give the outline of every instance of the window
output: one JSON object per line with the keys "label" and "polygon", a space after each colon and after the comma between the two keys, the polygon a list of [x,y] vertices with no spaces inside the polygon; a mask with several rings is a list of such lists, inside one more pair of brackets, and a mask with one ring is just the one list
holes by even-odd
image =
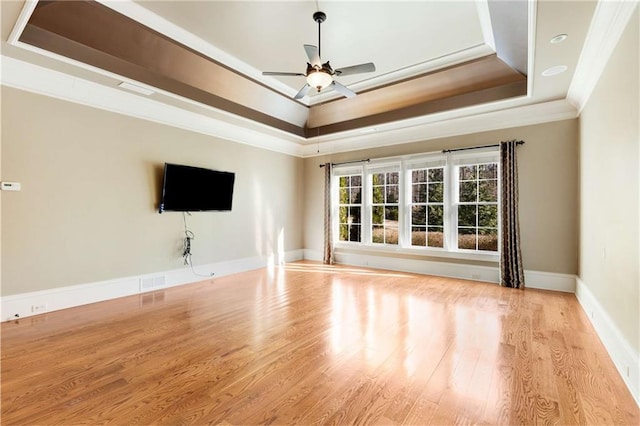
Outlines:
{"label": "window", "polygon": [[498,251],[498,163],[491,163],[457,166],[458,183],[457,194],[457,249],[491,251]]}
{"label": "window", "polygon": [[498,194],[499,176],[498,156],[497,151],[474,153],[429,154],[374,160],[369,163],[356,166],[335,166],[333,175],[334,219],[333,227],[336,241],[366,246],[380,250],[407,251],[413,253],[423,251],[431,255],[479,259],[494,259],[498,250],[499,222]]}
{"label": "window", "polygon": [[399,201],[399,172],[382,172],[372,174],[371,217],[371,231],[372,243],[393,244],[398,244],[398,236],[399,229],[398,225]]}
{"label": "window", "polygon": [[362,196],[362,174],[354,174],[356,175],[339,176],[339,240],[344,241],[361,242],[361,218]]}
{"label": "window", "polygon": [[437,167],[435,168],[426,168],[411,171],[411,246],[444,247],[444,167]]}

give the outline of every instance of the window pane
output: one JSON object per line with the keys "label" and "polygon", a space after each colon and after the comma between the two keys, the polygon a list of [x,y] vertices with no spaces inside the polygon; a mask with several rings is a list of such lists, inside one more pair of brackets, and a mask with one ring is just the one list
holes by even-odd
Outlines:
{"label": "window pane", "polygon": [[349,241],[361,242],[360,241],[361,232],[360,225],[351,225],[349,231]]}
{"label": "window pane", "polygon": [[426,223],[426,206],[412,206],[412,225],[425,225]]}
{"label": "window pane", "polygon": [[477,176],[477,168],[476,164],[471,166],[460,166],[459,169],[459,180],[476,180]]}
{"label": "window pane", "polygon": [[436,168],[432,169],[429,169],[428,174],[428,178],[429,182],[443,182],[444,170],[443,168]]}
{"label": "window pane", "polygon": [[349,177],[345,176],[341,176],[339,180],[339,186],[342,187],[340,188],[349,186]]}
{"label": "window pane", "polygon": [[498,222],[498,216],[497,205],[479,205],[478,208],[478,227],[492,227],[497,228]]}
{"label": "window pane", "polygon": [[350,203],[353,204],[360,204],[361,202],[361,189],[360,187],[350,188]]}
{"label": "window pane", "polygon": [[376,173],[372,175],[372,179],[373,185],[384,185],[385,181],[385,174],[383,173]]}
{"label": "window pane", "polygon": [[387,179],[386,183],[389,184],[393,185],[397,185],[399,181],[399,173],[397,172],[389,172],[391,173],[387,173]]}
{"label": "window pane", "polygon": [[384,216],[384,207],[382,206],[373,206],[372,209],[372,223],[381,225],[383,224]]}
{"label": "window pane", "polygon": [[339,230],[340,234],[339,237],[340,241],[348,241],[349,232],[347,224],[341,224]]}
{"label": "window pane", "polygon": [[398,244],[398,230],[397,223],[395,227],[393,227],[385,228],[385,243],[388,244]]}
{"label": "window pane", "polygon": [[362,186],[362,179],[361,175],[357,175],[355,176],[351,176],[351,186]]}
{"label": "window pane", "polygon": [[426,202],[427,186],[426,184],[416,184],[418,185],[413,185],[412,192],[413,192],[412,197],[412,202],[417,203],[422,203]]}
{"label": "window pane", "polygon": [[467,249],[476,250],[476,228],[458,228],[458,249]]}
{"label": "window pane", "polygon": [[425,182],[426,182],[427,172],[427,171],[423,169],[421,170],[416,170],[412,171],[412,183]]}
{"label": "window pane", "polygon": [[443,202],[444,199],[443,194],[443,183],[441,182],[439,183],[432,183],[428,185],[428,201],[431,202]]}
{"label": "window pane", "polygon": [[361,207],[350,207],[350,222],[348,223],[361,223]]}
{"label": "window pane", "polygon": [[431,247],[440,247],[440,248],[444,247],[444,242],[443,227],[428,227],[428,246]]}
{"label": "window pane", "polygon": [[477,181],[472,181],[470,182],[459,182],[459,202],[477,202],[477,191],[476,193],[477,185]]}
{"label": "window pane", "polygon": [[373,191],[372,202],[375,204],[383,204],[384,202],[384,186],[374,186],[372,190]]}
{"label": "window pane", "polygon": [[479,178],[482,179],[496,179],[497,177],[497,170],[498,166],[497,163],[489,163],[491,164],[487,164],[479,165]]}
{"label": "window pane", "polygon": [[339,223],[347,223],[348,213],[348,207],[346,206],[341,206],[339,209]]}
{"label": "window pane", "polygon": [[397,227],[398,215],[398,207],[387,207],[385,210],[385,225],[389,226],[388,221],[390,221],[395,222],[395,226]]}
{"label": "window pane", "polygon": [[497,229],[479,229],[478,242],[478,250],[493,251],[498,251],[498,233]]}
{"label": "window pane", "polygon": [[411,245],[416,246],[425,246],[426,244],[426,228],[422,227],[412,227],[411,236]]}
{"label": "window pane", "polygon": [[394,185],[386,187],[386,202],[389,203],[397,203],[398,201],[398,187],[397,185]]}
{"label": "window pane", "polygon": [[372,242],[375,243],[384,243],[384,227],[382,226],[375,226],[375,224],[372,228]]}
{"label": "window pane", "polygon": [[458,226],[476,226],[476,205],[460,205],[458,209]]}
{"label": "window pane", "polygon": [[497,202],[497,180],[484,180],[479,182],[479,201],[484,202]]}
{"label": "window pane", "polygon": [[340,196],[339,203],[342,204],[348,204],[349,202],[349,189],[342,188],[340,191],[339,198]]}
{"label": "window pane", "polygon": [[442,205],[430,205],[428,208],[428,224],[431,225],[443,226],[443,213],[444,209]]}

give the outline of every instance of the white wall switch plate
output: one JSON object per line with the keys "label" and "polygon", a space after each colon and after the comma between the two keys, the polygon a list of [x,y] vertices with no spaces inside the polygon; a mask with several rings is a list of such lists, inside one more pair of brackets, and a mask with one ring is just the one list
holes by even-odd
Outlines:
{"label": "white wall switch plate", "polygon": [[0,184],[0,188],[1,190],[10,191],[20,191],[22,185],[18,182],[1,182]]}

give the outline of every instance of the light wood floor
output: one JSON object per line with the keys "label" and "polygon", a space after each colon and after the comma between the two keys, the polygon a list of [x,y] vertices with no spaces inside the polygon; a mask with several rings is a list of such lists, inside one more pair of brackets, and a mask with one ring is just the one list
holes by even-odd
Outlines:
{"label": "light wood floor", "polygon": [[300,262],[270,271],[263,269],[158,292],[95,304],[2,324],[2,425],[84,424],[365,424],[639,424],[638,409],[573,295],[532,290],[519,291],[477,282]]}

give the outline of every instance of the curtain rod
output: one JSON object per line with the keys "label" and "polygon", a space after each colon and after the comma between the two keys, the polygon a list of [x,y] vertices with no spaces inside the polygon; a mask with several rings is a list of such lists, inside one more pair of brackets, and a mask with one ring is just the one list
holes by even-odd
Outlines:
{"label": "curtain rod", "polygon": [[[490,144],[492,145],[487,145],[471,147],[452,149],[448,149],[442,150],[442,153],[456,152],[459,151],[470,150],[486,148],[494,147],[498,147],[501,145],[499,144]],[[526,143],[523,141],[518,141],[517,140],[516,145],[522,145]]]}
{"label": "curtain rod", "polygon": [[[358,160],[345,162],[337,163],[329,163],[333,166],[334,166],[357,163],[370,162],[370,159],[365,159],[361,160]],[[320,164],[319,167],[325,167],[325,164]]]}

